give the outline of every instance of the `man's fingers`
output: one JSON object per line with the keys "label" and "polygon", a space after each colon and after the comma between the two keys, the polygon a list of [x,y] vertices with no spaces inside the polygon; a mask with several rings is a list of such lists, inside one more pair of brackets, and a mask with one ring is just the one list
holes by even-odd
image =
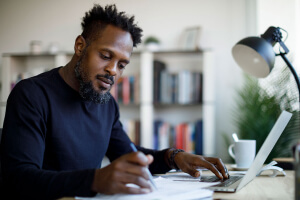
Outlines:
{"label": "man's fingers", "polygon": [[151,192],[151,190],[147,188],[142,188],[128,187],[126,185],[127,190],[126,192],[130,194],[146,194]]}
{"label": "man's fingers", "polygon": [[149,161],[147,156],[141,152],[131,152],[133,153],[126,154],[123,158],[127,160],[129,162],[135,163],[139,165],[145,166],[149,164],[148,163]]}
{"label": "man's fingers", "polygon": [[[149,163],[154,159],[150,156],[146,156],[140,152],[132,152],[134,153],[127,154],[119,158],[114,161],[109,165],[101,169],[97,169],[95,175],[94,180],[92,186],[93,191],[107,194],[124,193],[137,194],[141,194],[148,193],[152,191],[152,187],[149,181],[149,177],[147,169]],[[129,187],[125,184],[130,184],[131,183],[136,187]]]}
{"label": "man's fingers", "polygon": [[114,186],[114,191],[111,193],[108,194],[112,194],[118,193],[131,194],[143,194],[150,193],[151,191],[150,189],[146,188],[142,188],[132,185],[128,185],[121,183],[116,183]]}
{"label": "man's fingers", "polygon": [[152,190],[152,188],[150,182],[143,178],[144,177],[134,175],[132,174],[126,174],[128,173],[124,174],[120,177],[120,182],[125,183],[123,184],[132,183],[140,187],[141,188],[146,188],[150,190],[151,192]]}
{"label": "man's fingers", "polygon": [[152,155],[146,155],[141,152],[134,152],[127,154],[122,157],[125,159],[129,162],[144,166],[148,166],[149,165],[153,162],[154,159]]}
{"label": "man's fingers", "polygon": [[120,163],[116,164],[115,169],[119,171],[122,171],[126,173],[133,174],[139,176],[141,176],[146,179],[149,180],[150,177],[149,176],[147,172],[147,170],[148,170],[146,166],[142,166],[132,163],[126,162],[124,163]]}
{"label": "man's fingers", "polygon": [[122,185],[120,189],[121,192],[117,192],[119,193],[132,194],[146,194],[151,192],[151,189],[147,188],[141,188],[133,186],[130,186]]}
{"label": "man's fingers", "polygon": [[203,167],[207,168],[208,169],[214,173],[218,178],[223,179],[223,177],[221,173],[219,171],[215,166],[215,165],[205,160],[204,159]]}
{"label": "man's fingers", "polygon": [[229,178],[229,174],[227,169],[225,165],[223,163],[215,166],[217,167],[219,171],[221,171],[222,174],[224,178]]}
{"label": "man's fingers", "polygon": [[[127,162],[122,162],[124,163],[116,163],[114,167],[114,175],[112,178],[114,181],[124,183],[124,184],[131,183],[135,184],[141,187],[142,188],[151,188],[151,186],[149,182],[148,183],[149,177],[149,176],[147,172],[147,168],[136,164]],[[122,166],[122,169],[120,169],[120,166]]]}
{"label": "man's fingers", "polygon": [[228,171],[226,167],[220,158],[214,158],[206,157],[205,159],[211,163],[215,165],[218,170],[219,171],[221,172],[223,177],[225,178],[229,178],[229,176]]}
{"label": "man's fingers", "polygon": [[197,169],[190,167],[184,170],[184,171],[194,177],[199,177],[201,174],[200,173]]}
{"label": "man's fingers", "polygon": [[136,153],[133,153],[127,157],[123,158],[127,161],[125,162],[121,162],[117,163],[115,167],[116,169],[117,170],[126,172],[132,174],[136,175],[141,176],[146,179],[149,180],[149,175],[147,171],[148,165],[141,165],[141,163],[145,164],[144,161],[140,161],[140,158],[146,158],[147,160],[146,162],[147,164],[152,162],[153,161],[153,157],[150,155],[145,156],[141,156],[142,153],[138,152],[134,152]]}
{"label": "man's fingers", "polygon": [[153,161],[154,160],[153,156],[149,154],[150,155],[146,155],[146,156],[148,159],[148,165],[150,165]]}
{"label": "man's fingers", "polygon": [[197,170],[190,170],[192,171],[188,172],[191,176],[196,177],[200,177],[200,172]]}

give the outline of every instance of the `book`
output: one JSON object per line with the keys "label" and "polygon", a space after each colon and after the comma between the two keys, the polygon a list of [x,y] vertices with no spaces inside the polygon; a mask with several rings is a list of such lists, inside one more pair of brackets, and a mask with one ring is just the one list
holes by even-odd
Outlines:
{"label": "book", "polygon": [[141,128],[141,124],[139,120],[138,120],[136,121],[135,122],[135,139],[134,143],[137,145],[140,145],[141,143],[140,139],[141,137],[140,138]]}
{"label": "book", "polygon": [[172,102],[172,97],[171,90],[172,92],[171,86],[172,88],[171,80],[171,76],[166,70],[162,70],[164,71],[161,71],[160,78],[161,79],[160,84],[161,82],[160,89],[160,97],[159,101],[160,103],[169,104]]}
{"label": "book", "polygon": [[153,148],[157,150],[159,149],[159,129],[161,125],[163,122],[159,120],[155,120],[157,121],[154,121],[154,130],[153,137],[154,135],[153,140]]}
{"label": "book", "polygon": [[133,93],[134,99],[134,103],[137,104],[140,102],[140,77],[137,75],[135,75],[134,90],[134,95]]}
{"label": "book", "polygon": [[114,84],[111,89],[110,92],[110,93],[116,101],[118,100],[117,93],[117,84]]}
{"label": "book", "polygon": [[165,122],[161,124],[159,128],[159,132],[158,139],[159,140],[158,145],[159,143],[158,149],[160,150],[165,149],[170,147],[169,145],[170,129],[170,125],[167,123]]}
{"label": "book", "polygon": [[178,74],[171,74],[171,102],[175,104],[176,103],[178,103]]}
{"label": "book", "polygon": [[140,145],[140,122],[139,120],[129,119],[125,119],[127,120],[122,120],[123,128],[123,129],[133,143],[137,145]]}
{"label": "book", "polygon": [[195,136],[194,134],[195,140],[195,153],[199,155],[203,155],[203,124],[202,120],[198,120],[195,125]]}
{"label": "book", "polygon": [[193,153],[202,154],[203,150],[202,151],[203,146],[202,141],[202,120],[198,120],[195,122],[189,122],[181,123],[174,125],[169,124],[171,123],[164,122],[160,120],[156,120],[154,123],[154,148],[159,150],[172,147],[174,148],[181,149],[185,150],[186,152]]}
{"label": "book", "polygon": [[119,103],[123,103],[123,77],[120,77],[118,81],[117,88],[116,87],[117,91],[117,102]]}
{"label": "book", "polygon": [[203,79],[202,81],[203,77],[203,76],[201,72],[197,72],[196,74],[195,72],[195,94],[194,101],[197,103],[201,103],[202,101],[202,93]]}
{"label": "book", "polygon": [[122,101],[124,105],[128,105],[130,102],[130,92],[129,77],[125,76],[123,77],[122,86]]}
{"label": "book", "polygon": [[129,81],[129,103],[133,103],[131,104],[135,103],[134,97],[135,95],[135,91],[136,93],[135,88],[135,84],[134,86],[135,82],[135,76],[130,76],[128,77]]}
{"label": "book", "polygon": [[159,103],[161,100],[161,95],[160,97],[161,91],[160,93],[161,85],[161,72],[165,70],[166,70],[166,64],[160,61],[156,60],[154,60],[153,67],[153,102],[155,103]]}
{"label": "book", "polygon": [[183,126],[182,124],[178,124],[177,126],[176,124],[176,136],[175,134],[176,139],[174,140],[176,140],[176,144],[175,145],[177,149],[182,149],[184,148],[183,141]]}

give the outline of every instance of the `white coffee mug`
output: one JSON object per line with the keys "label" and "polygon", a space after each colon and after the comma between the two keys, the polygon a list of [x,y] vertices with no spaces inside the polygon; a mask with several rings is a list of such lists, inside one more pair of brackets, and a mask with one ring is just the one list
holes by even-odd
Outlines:
{"label": "white coffee mug", "polygon": [[[249,168],[253,161],[255,157],[256,151],[256,140],[239,140],[229,146],[228,151],[231,157],[235,159],[236,164],[238,168]],[[233,151],[233,147],[234,149],[234,154]]]}

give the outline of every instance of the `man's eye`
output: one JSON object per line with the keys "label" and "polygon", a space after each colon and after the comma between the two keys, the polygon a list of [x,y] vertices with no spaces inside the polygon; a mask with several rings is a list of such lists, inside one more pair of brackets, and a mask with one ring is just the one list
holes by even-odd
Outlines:
{"label": "man's eye", "polygon": [[125,69],[126,65],[120,64],[119,65],[120,70],[121,69]]}
{"label": "man's eye", "polygon": [[110,59],[110,56],[107,56],[103,54],[101,54],[101,57],[104,59]]}

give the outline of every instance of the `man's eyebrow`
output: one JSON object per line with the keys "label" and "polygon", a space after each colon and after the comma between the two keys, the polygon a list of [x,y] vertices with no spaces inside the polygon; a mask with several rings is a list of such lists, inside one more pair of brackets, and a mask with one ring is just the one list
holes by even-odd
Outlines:
{"label": "man's eyebrow", "polygon": [[[107,48],[103,48],[99,50],[102,51],[106,51],[112,55],[115,55],[115,53],[111,50]],[[125,59],[121,59],[121,62],[126,62],[124,63],[128,64],[131,62],[129,60]]]}

